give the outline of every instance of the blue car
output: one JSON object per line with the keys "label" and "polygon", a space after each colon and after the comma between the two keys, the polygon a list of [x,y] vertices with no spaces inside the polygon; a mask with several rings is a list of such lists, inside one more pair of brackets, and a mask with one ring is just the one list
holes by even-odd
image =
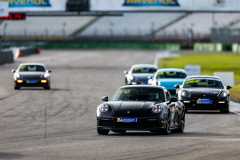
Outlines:
{"label": "blue car", "polygon": [[149,85],[159,85],[165,87],[171,94],[172,95],[176,95],[176,88],[173,86],[177,84],[182,85],[184,81],[187,76],[187,75],[186,71],[182,69],[167,68],[165,69],[158,69],[154,76],[149,76],[148,79],[149,79],[148,82]]}

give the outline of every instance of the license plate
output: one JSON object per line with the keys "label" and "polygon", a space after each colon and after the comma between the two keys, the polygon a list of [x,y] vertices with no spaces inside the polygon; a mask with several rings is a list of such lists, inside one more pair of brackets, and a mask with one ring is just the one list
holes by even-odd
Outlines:
{"label": "license plate", "polygon": [[212,104],[212,101],[209,99],[198,99],[197,104]]}
{"label": "license plate", "polygon": [[37,83],[39,81],[35,80],[28,80],[25,82],[30,83]]}
{"label": "license plate", "polygon": [[141,82],[141,84],[146,85],[149,83],[147,82]]}
{"label": "license plate", "polygon": [[117,118],[117,122],[137,122],[137,118]]}

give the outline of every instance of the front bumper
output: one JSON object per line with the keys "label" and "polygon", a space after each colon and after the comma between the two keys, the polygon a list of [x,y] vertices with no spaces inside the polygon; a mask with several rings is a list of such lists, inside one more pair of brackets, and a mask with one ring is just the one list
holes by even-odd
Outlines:
{"label": "front bumper", "polygon": [[185,105],[185,109],[188,110],[228,110],[229,108],[229,102],[228,98],[224,98],[226,99],[211,99],[212,103],[213,104],[199,104],[197,103],[198,99],[185,99],[179,100]]}
{"label": "front bumper", "polygon": [[148,131],[150,130],[155,131],[164,130],[166,127],[166,122],[165,118],[137,118],[137,122],[126,123],[122,122],[117,122],[117,118],[108,118],[98,117],[97,120],[97,129],[114,130],[135,130]]}
{"label": "front bumper", "polygon": [[[19,79],[17,80],[22,80],[22,83],[18,83],[16,79],[15,84],[15,86],[18,87],[48,87],[50,85],[50,81],[46,79],[41,79],[35,80],[38,82],[36,83],[27,83],[27,80]],[[47,83],[41,83],[41,80],[47,80]]]}

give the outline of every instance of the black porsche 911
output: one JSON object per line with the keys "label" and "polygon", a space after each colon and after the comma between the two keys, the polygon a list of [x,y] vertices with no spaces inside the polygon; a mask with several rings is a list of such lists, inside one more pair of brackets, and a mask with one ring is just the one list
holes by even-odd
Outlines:
{"label": "black porsche 911", "polygon": [[182,86],[178,85],[174,85],[177,89],[176,93],[178,98],[185,106],[185,110],[220,110],[220,112],[225,113],[229,113],[229,99],[230,95],[228,90],[232,88],[231,86],[224,86],[220,78],[215,76],[189,76],[184,81]]}
{"label": "black porsche 911", "polygon": [[14,81],[14,89],[19,89],[22,87],[44,87],[44,89],[50,89],[50,76],[51,70],[46,70],[45,66],[43,64],[39,63],[24,63],[20,64],[17,70],[13,70],[11,71],[15,74],[13,75]]}
{"label": "black porsche 911", "polygon": [[103,135],[107,135],[110,130],[114,132],[124,133],[128,130],[133,130],[148,131],[166,134],[168,135],[171,131],[171,130],[175,130],[177,132],[183,132],[185,125],[185,107],[176,97],[172,97],[168,90],[160,86],[138,85],[132,86],[124,86],[119,88],[115,93],[109,102],[107,96],[102,97],[102,100],[106,102],[101,104],[97,107],[97,130],[98,134]]}

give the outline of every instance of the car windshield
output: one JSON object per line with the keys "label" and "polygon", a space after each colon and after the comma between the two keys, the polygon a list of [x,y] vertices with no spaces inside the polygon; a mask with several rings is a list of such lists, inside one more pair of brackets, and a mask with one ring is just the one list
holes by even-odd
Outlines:
{"label": "car windshield", "polygon": [[179,78],[184,79],[188,76],[186,74],[182,72],[171,71],[167,71],[165,72],[158,72],[156,76],[157,79],[166,78]]}
{"label": "car windshield", "polygon": [[141,67],[137,67],[133,69],[132,72],[133,73],[154,73],[158,70],[155,68]]}
{"label": "car windshield", "polygon": [[223,89],[223,86],[221,80],[216,78],[190,78],[186,80],[184,84],[183,88],[197,88],[195,87],[200,88],[214,88]]}
{"label": "car windshield", "polygon": [[112,100],[115,101],[156,101],[163,102],[164,100],[164,94],[162,89],[150,88],[125,88],[123,89],[119,89],[114,95]]}
{"label": "car windshield", "polygon": [[20,67],[19,72],[45,72],[45,68],[43,66],[39,65],[24,65]]}

